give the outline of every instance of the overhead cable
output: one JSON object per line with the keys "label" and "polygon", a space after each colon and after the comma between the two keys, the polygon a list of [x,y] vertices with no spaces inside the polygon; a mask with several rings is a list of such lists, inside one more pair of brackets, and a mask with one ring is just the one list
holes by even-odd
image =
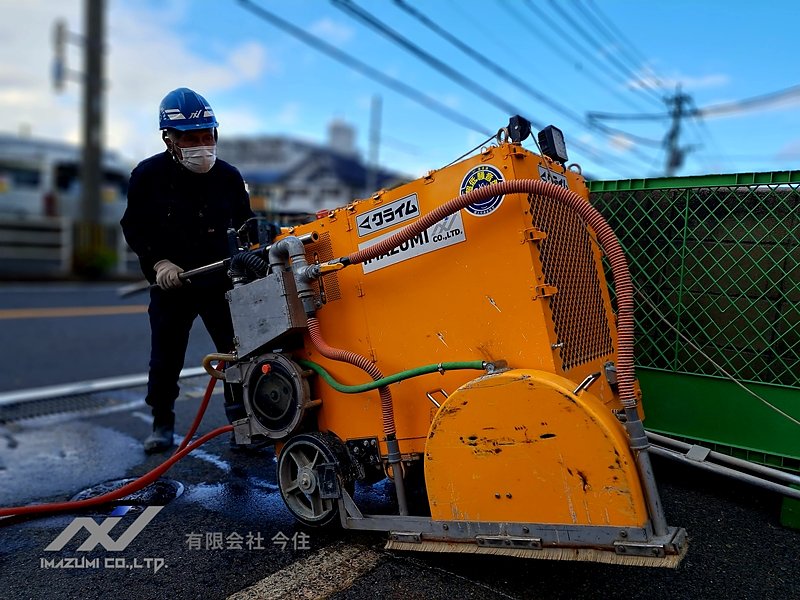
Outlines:
{"label": "overhead cable", "polygon": [[[625,58],[634,70],[643,65],[648,65],[648,70],[654,81],[657,87],[664,89],[666,86],[662,80],[648,64],[648,59],[638,49],[613,23],[600,9],[593,0],[584,0],[586,6],[594,15],[593,23],[599,26],[598,29],[603,33],[607,40],[615,45],[620,51],[620,55]],[[581,0],[576,0],[580,4]]]}
{"label": "overhead cable", "polygon": [[[800,85],[795,85],[788,88],[765,94],[741,100],[723,103],[701,108],[695,106],[685,112],[685,116],[697,116],[706,118],[716,116],[739,113],[766,107],[800,97]],[[603,120],[662,120],[671,118],[671,113],[644,113],[634,114],[595,112],[591,112],[587,114],[590,119]]]}
{"label": "overhead cable", "polygon": [[447,119],[482,135],[490,135],[489,130],[479,123],[401,81],[383,73],[354,57],[338,49],[319,38],[282,19],[273,13],[249,0],[238,0],[241,5],[255,15],[331,58],[389,88]]}
{"label": "overhead cable", "polygon": [[[583,128],[597,129],[610,137],[626,136],[632,141],[638,143],[637,136],[612,129],[598,122],[587,123],[585,118],[568,107],[552,99],[492,60],[465,43],[403,0],[394,0],[395,4],[429,29],[444,39],[478,63],[506,81],[520,88],[534,98]],[[648,163],[652,158],[631,147],[630,152]]]}
{"label": "overhead cable", "polygon": [[612,53],[604,51],[602,42],[597,39],[594,34],[580,24],[579,19],[574,18],[574,15],[563,9],[563,4],[550,0],[551,5],[560,16],[568,25],[572,27],[587,40],[594,44],[610,64],[614,66],[624,77],[630,78],[629,85],[638,84],[646,91],[653,94],[660,101],[661,95],[654,86],[624,64]]}
{"label": "overhead cable", "polygon": [[[528,117],[520,110],[487,88],[477,83],[459,72],[398,33],[372,14],[350,0],[331,0],[335,6],[408,51],[433,68],[463,87],[504,111],[508,115],[519,114],[525,117],[536,129],[543,129],[543,125]],[[571,139],[570,144],[594,159],[599,164],[613,170],[620,159],[611,164],[597,149],[575,139]]]}
{"label": "overhead cable", "polygon": [[[545,11],[536,9],[530,0],[523,0],[523,5],[533,14],[548,27],[556,32],[568,47],[570,51],[578,50],[589,60],[593,63],[604,73],[610,73],[608,65],[598,58],[590,47],[586,47],[585,42],[580,41],[563,27],[562,27]],[[630,80],[630,76],[627,73],[614,75],[616,79],[628,88],[629,91],[638,95],[641,99],[661,104],[659,97],[651,95],[652,90],[645,88],[629,87]]]}
{"label": "overhead cable", "polygon": [[[511,18],[525,26],[536,40],[542,42],[561,60],[569,64],[579,73],[625,104],[635,109],[641,108],[633,102],[633,97],[622,94],[613,87],[608,80],[596,75],[592,69],[584,69],[581,62],[572,58],[575,48],[569,47],[563,39],[549,35],[547,31],[540,28],[518,10],[519,2],[512,3],[500,0],[497,5],[507,12]],[[604,65],[600,64],[601,69],[605,69]]]}

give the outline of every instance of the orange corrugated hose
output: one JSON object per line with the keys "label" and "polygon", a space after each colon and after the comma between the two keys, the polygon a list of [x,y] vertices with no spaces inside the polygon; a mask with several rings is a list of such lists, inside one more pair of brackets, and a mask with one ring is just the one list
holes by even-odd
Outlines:
{"label": "orange corrugated hose", "polygon": [[[353,352],[334,348],[328,345],[323,338],[320,331],[319,321],[311,316],[308,320],[309,333],[313,344],[322,355],[332,360],[349,363],[362,369],[375,380],[384,378],[382,372],[366,358]],[[377,389],[380,393],[384,435],[389,436],[396,434],[392,397],[388,386],[383,386]]]}

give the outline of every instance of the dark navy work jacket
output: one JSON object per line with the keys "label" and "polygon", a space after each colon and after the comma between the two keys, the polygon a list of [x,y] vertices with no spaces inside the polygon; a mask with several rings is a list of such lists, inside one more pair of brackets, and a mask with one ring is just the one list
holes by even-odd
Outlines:
{"label": "dark navy work jacket", "polygon": [[[143,160],[132,172],[129,185],[127,208],[120,222],[126,241],[139,258],[143,273],[151,283],[155,281],[154,264],[163,259],[168,259],[186,271],[218,261],[230,256],[226,230],[230,227],[237,229],[253,215],[243,180],[238,170],[227,162],[217,159],[209,173],[200,174],[191,172],[177,163],[167,151]],[[224,270],[214,275],[204,275],[192,280],[194,285],[219,284],[225,276]]]}

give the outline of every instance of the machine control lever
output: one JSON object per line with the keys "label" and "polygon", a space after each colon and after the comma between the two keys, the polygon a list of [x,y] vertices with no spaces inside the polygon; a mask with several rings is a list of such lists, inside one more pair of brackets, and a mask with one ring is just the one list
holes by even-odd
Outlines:
{"label": "machine control lever", "polygon": [[585,390],[589,388],[596,380],[600,378],[601,374],[602,373],[598,372],[589,375],[577,386],[573,392],[576,395]]}

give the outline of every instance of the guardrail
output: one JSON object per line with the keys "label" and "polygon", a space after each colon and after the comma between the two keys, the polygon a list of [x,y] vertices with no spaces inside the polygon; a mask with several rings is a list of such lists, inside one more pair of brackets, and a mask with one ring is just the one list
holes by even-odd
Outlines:
{"label": "guardrail", "polygon": [[[64,217],[0,217],[0,278],[67,277],[73,273],[73,263],[75,240],[75,225],[74,220]],[[116,258],[111,274],[124,277],[139,274],[138,261],[126,243],[118,226],[108,226],[106,237],[114,251]]]}
{"label": "guardrail", "polygon": [[0,274],[7,276],[32,275],[68,275],[72,270],[73,237],[71,220],[60,217],[31,217],[27,218],[0,218]]}

